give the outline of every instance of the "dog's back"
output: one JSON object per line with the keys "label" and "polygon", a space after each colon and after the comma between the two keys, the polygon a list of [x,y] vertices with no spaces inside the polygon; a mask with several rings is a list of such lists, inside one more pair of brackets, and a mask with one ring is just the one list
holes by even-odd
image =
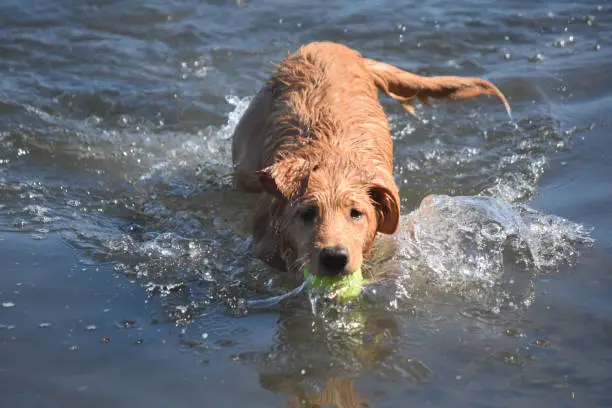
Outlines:
{"label": "dog's back", "polygon": [[361,154],[364,162],[383,166],[387,171],[391,171],[393,163],[392,142],[389,136],[389,127],[387,118],[378,100],[378,92],[370,72],[366,67],[360,54],[346,46],[334,43],[313,43],[302,47],[299,51],[283,61],[268,85],[273,96],[272,109],[273,118],[268,126],[263,155],[263,166],[272,165],[275,155],[294,150],[302,138],[319,141],[323,144]]}
{"label": "dog's back", "polygon": [[233,153],[237,184],[247,191],[260,192],[261,187],[255,172],[272,164],[278,157],[296,150],[306,142],[318,141],[335,150],[345,150],[361,154],[364,161],[378,165],[391,175],[393,165],[392,142],[390,137],[388,120],[378,100],[378,91],[371,75],[359,53],[343,45],[330,42],[322,42],[305,45],[281,62],[271,80],[257,95],[237,127],[233,140]]}

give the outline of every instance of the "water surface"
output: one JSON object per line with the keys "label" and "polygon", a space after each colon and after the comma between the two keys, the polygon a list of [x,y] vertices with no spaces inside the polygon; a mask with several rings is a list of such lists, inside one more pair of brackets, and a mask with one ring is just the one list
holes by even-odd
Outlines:
{"label": "water surface", "polygon": [[[341,2],[245,1],[72,1],[22,2],[2,1],[0,17],[0,248],[0,404],[7,407],[106,406],[377,406],[554,407],[611,405],[612,283],[612,193],[609,131],[612,82],[612,6],[587,0],[541,4],[523,1],[424,2],[364,1]],[[230,136],[237,121],[279,60],[304,42],[334,39],[357,49],[365,55],[418,73],[479,76],[492,80],[508,97],[513,109],[512,120],[493,98],[419,109],[416,120],[391,100],[381,99],[393,127],[397,181],[401,188],[404,227],[391,243],[397,248],[391,259],[370,268],[393,266],[396,277],[367,288],[361,301],[342,309],[314,304],[303,295],[249,309],[250,302],[284,295],[296,285],[251,257],[248,225],[253,198],[230,189]],[[418,206],[428,193],[436,199]],[[414,238],[404,225],[415,224]]]}

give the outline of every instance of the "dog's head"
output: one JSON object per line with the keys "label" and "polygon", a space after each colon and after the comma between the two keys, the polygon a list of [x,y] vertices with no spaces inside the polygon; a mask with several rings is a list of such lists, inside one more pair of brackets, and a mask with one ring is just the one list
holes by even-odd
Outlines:
{"label": "dog's head", "polygon": [[352,273],[361,268],[363,260],[370,252],[377,232],[392,234],[397,230],[399,222],[400,202],[397,188],[391,174],[379,167],[364,168],[364,163],[342,154],[316,158],[288,157],[259,172],[261,182],[265,192],[271,195],[282,204],[271,221],[275,224],[281,238],[282,252],[290,269],[301,270],[306,267],[311,274],[328,276]]}

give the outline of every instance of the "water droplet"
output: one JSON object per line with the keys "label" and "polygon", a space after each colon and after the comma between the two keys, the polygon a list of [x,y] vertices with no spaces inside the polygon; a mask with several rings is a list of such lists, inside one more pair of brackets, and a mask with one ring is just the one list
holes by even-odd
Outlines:
{"label": "water droplet", "polygon": [[132,320],[123,320],[116,325],[117,328],[130,329],[134,328],[136,326],[136,322]]}
{"label": "water droplet", "polygon": [[528,60],[531,62],[540,62],[544,61],[544,56],[540,53],[538,53],[534,55],[529,57]]}
{"label": "water droplet", "polygon": [[551,343],[547,340],[543,339],[539,339],[535,341],[534,342],[534,343],[536,346],[546,348],[551,347]]}

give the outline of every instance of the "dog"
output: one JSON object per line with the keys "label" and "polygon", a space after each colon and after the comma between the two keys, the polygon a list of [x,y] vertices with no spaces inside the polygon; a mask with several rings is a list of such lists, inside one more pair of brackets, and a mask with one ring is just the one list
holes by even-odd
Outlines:
{"label": "dog", "polygon": [[256,95],[236,126],[232,139],[233,172],[234,184],[238,189],[259,194],[253,225],[253,249],[256,256],[276,268],[299,273],[305,268],[313,275],[330,276],[354,273],[370,255],[378,233],[392,235],[398,230],[400,216],[400,196],[393,174],[393,147],[388,120],[379,101],[378,91],[399,102],[410,113],[414,115],[414,104],[417,100],[426,105],[431,98],[446,101],[469,99],[485,93],[498,98],[510,113],[509,104],[500,90],[488,81],[478,78],[447,76],[425,77],[410,73],[385,63],[366,58],[347,46],[331,42],[313,42],[302,47],[279,63],[272,77]]}

